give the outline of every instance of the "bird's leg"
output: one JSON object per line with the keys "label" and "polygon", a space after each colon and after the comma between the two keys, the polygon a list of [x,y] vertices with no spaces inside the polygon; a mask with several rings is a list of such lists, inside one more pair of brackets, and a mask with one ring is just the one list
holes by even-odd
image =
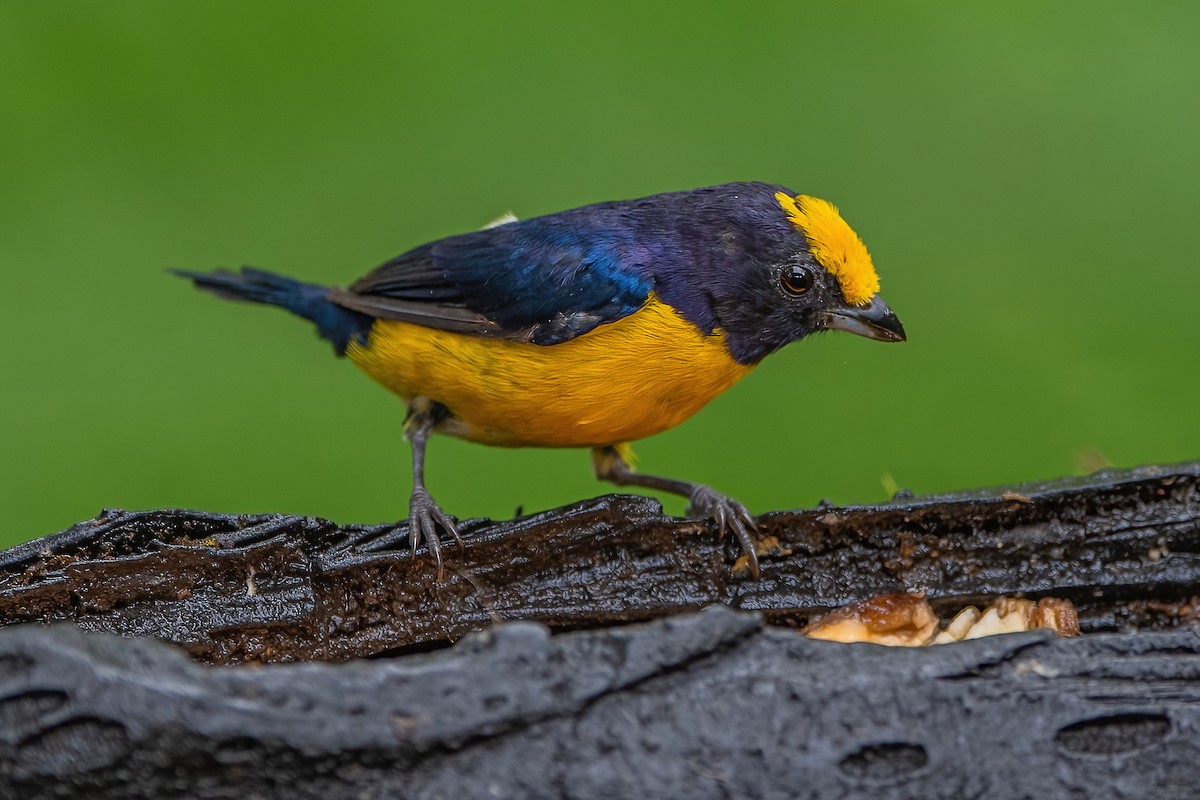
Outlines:
{"label": "bird's leg", "polygon": [[727,529],[732,530],[746,556],[751,574],[756,580],[759,576],[759,563],[753,535],[755,524],[750,512],[740,503],[706,485],[697,483],[637,473],[628,461],[633,452],[626,443],[594,448],[592,454],[596,477],[619,486],[637,486],[659,490],[689,498],[689,513],[716,521],[719,535],[723,538]]}
{"label": "bird's leg", "polygon": [[433,499],[425,486],[424,471],[426,444],[436,425],[448,412],[445,407],[435,403],[426,403],[419,406],[415,403],[410,408],[405,423],[404,434],[411,444],[413,459],[413,487],[410,499],[409,534],[409,545],[414,554],[423,540],[426,544],[437,565],[437,581],[443,580],[443,566],[441,548],[441,531],[450,534],[462,549],[463,543],[453,518],[445,513]]}

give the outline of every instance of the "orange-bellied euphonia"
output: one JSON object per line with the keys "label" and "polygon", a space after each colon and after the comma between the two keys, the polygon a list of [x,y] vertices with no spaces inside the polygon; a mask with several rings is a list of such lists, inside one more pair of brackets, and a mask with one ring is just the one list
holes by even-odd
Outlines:
{"label": "orange-bellied euphonia", "polygon": [[829,202],[773,185],[743,182],[592,205],[527,220],[510,219],[490,227],[425,244],[388,261],[345,290],[313,285],[255,269],[181,274],[222,297],[278,305],[315,323],[319,333],[375,380],[405,399],[409,410],[404,430],[413,447],[413,490],[410,501],[409,540],[413,550],[424,539],[441,572],[440,534],[459,535],[454,520],[433,501],[423,481],[426,442],[434,431],[496,446],[591,447],[596,476],[618,484],[647,487],[688,496],[692,512],[715,520],[721,531],[733,530],[757,576],[752,517],[743,505],[704,485],[637,473],[630,467],[628,442],[666,430],[684,421],[776,349],[820,330],[843,330],[881,341],[904,341],[903,325],[878,294],[879,281],[865,245]]}

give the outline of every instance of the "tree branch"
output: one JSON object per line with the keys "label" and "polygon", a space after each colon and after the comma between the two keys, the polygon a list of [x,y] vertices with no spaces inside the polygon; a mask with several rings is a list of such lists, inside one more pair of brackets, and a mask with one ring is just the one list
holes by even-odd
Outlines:
{"label": "tree branch", "polygon": [[[1084,796],[1103,788],[1166,797],[1200,782],[1200,682],[1195,681],[1200,642],[1193,632],[1200,584],[1200,461],[1027,486],[857,507],[767,514],[759,527],[779,541],[758,582],[731,574],[732,558],[709,524],[666,517],[652,500],[613,495],[509,522],[466,521],[464,551],[447,550],[448,580],[438,583],[427,555],[406,552],[407,529],[344,527],[304,517],[215,515],[189,511],[111,512],[59,534],[0,553],[0,795],[33,798],[447,796],[869,797]],[[836,606],[902,590],[924,590],[943,614],[1004,594],[1061,597],[1077,604],[1085,636],[1062,640],[1042,631],[916,649],[842,645],[808,639],[786,629]],[[349,660],[353,663],[282,664],[270,669],[211,669],[206,664]]]}
{"label": "tree branch", "polygon": [[497,620],[536,620],[561,631],[651,619],[716,603],[762,611],[769,623],[798,626],[829,609],[887,592],[923,590],[941,614],[1000,595],[1057,596],[1077,603],[1083,631],[1172,626],[1193,614],[1200,574],[1200,461],[991,491],[970,492],[870,506],[766,514],[759,527],[790,554],[763,558],[762,581],[731,575],[731,557],[708,523],[666,517],[651,499],[611,495],[507,522],[469,520],[461,524],[466,550],[447,549],[447,579],[439,584],[423,549],[415,559],[407,550],[407,528],[337,526],[323,520],[278,515],[242,517],[187,511],[107,512],[99,518],[0,554],[0,622],[70,620],[83,629],[157,638],[183,645],[196,658],[210,663],[333,660],[441,646]]}

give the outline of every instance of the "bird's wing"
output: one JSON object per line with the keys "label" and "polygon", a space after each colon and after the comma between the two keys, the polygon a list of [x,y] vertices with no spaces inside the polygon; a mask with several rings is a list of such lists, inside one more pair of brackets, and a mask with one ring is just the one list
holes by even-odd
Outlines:
{"label": "bird's wing", "polygon": [[637,311],[645,302],[654,286],[646,250],[616,218],[563,214],[512,222],[423,245],[378,267],[346,290],[332,290],[329,298],[341,306],[380,318],[400,320],[438,329],[551,345],[562,342]]}

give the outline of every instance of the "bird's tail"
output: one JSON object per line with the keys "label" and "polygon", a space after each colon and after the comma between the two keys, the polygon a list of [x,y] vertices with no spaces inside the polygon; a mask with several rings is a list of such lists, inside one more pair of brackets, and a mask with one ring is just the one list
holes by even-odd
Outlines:
{"label": "bird's tail", "polygon": [[339,355],[343,354],[352,339],[365,343],[373,320],[370,316],[338,306],[329,299],[327,288],[250,267],[244,267],[237,273],[223,270],[207,273],[173,269],[169,272],[193,281],[195,286],[225,299],[260,303],[284,308],[315,323],[320,335],[331,342]]}

